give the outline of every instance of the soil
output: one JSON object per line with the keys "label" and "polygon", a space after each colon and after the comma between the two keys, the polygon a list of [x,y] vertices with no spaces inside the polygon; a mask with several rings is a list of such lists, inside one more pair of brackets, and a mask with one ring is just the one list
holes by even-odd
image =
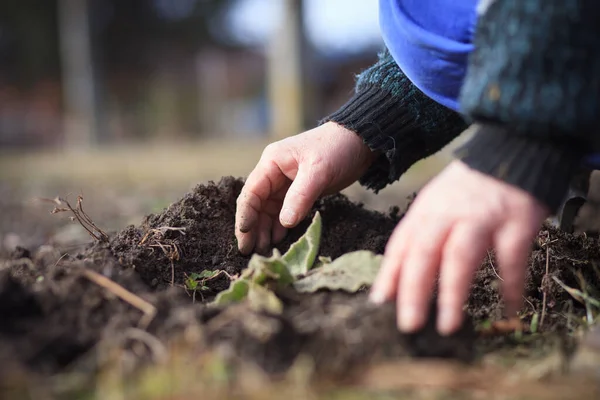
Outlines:
{"label": "soil", "polygon": [[[215,349],[232,361],[242,359],[253,362],[270,374],[282,373],[302,355],[312,358],[318,371],[341,377],[379,361],[409,357],[443,357],[471,363],[489,349],[474,328],[487,321],[499,319],[503,312],[498,290],[500,281],[493,254],[485,261],[474,282],[468,305],[466,322],[459,332],[449,337],[440,337],[434,330],[435,306],[430,312],[428,325],[416,335],[402,335],[396,330],[393,303],[379,308],[369,305],[364,291],[354,294],[322,291],[311,295],[302,295],[290,290],[277,292],[285,305],[283,315],[258,314],[242,304],[220,309],[205,305],[230,283],[225,274],[206,282],[207,289],[193,297],[185,288],[186,276],[206,270],[221,270],[230,275],[238,275],[250,259],[237,253],[233,232],[236,198],[243,184],[242,180],[230,177],[199,186],[159,214],[147,216],[139,226],[130,226],[115,234],[106,242],[96,243],[81,251],[68,253],[48,245],[30,249],[18,248],[0,264],[0,381],[9,379],[17,369],[49,376],[74,368],[96,371],[102,363],[104,353],[93,350],[111,348],[132,349],[140,366],[153,358],[151,346],[141,347],[133,345],[142,330],[166,343],[198,330],[196,349]],[[554,277],[572,287],[580,287],[574,270],[580,269],[586,282],[598,282],[594,266],[600,259],[599,239],[590,235],[562,233],[550,226],[544,226],[534,244],[527,280],[523,317],[527,323],[546,306],[545,319],[540,331],[569,332],[577,318],[566,318],[564,314],[583,315],[584,309],[561,288]],[[380,253],[401,216],[397,208],[386,214],[370,211],[339,194],[319,200],[306,220],[289,234],[278,250],[284,251],[305,231],[315,211],[319,211],[324,219],[320,255],[336,258],[347,252],[362,249]],[[132,295],[148,301],[156,307],[157,313],[148,326],[139,326],[143,313],[85,274],[86,269],[94,271],[123,287]],[[496,347],[505,345],[512,340],[508,336],[491,344]]]}

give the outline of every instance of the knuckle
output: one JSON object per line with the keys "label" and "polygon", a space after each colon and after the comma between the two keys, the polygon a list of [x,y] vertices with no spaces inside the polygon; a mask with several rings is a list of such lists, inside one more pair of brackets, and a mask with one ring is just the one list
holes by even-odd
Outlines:
{"label": "knuckle", "polygon": [[312,167],[319,167],[325,164],[325,160],[323,156],[320,154],[313,154],[307,161],[308,165]]}
{"label": "knuckle", "polygon": [[266,159],[273,159],[279,153],[281,145],[280,142],[275,142],[267,145],[263,150],[261,158]]}

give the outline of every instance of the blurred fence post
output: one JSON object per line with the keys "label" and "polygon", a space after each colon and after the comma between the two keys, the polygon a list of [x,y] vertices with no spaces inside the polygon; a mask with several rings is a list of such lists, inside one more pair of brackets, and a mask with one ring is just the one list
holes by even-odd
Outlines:
{"label": "blurred fence post", "polygon": [[60,43],[65,110],[64,126],[65,144],[70,148],[83,148],[90,147],[97,143],[100,138],[95,79],[90,26],[90,0],[59,0],[58,5]]}
{"label": "blurred fence post", "polygon": [[284,4],[283,11],[278,29],[274,33],[268,51],[268,80],[270,111],[270,137],[274,140],[299,133],[304,129],[305,112],[304,99],[304,70],[302,61],[305,48],[305,41],[303,11],[303,0],[281,0]]}

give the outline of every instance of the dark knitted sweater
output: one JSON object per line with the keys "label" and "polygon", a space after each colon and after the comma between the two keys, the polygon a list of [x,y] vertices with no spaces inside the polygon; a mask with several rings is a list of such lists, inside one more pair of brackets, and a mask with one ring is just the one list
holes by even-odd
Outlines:
{"label": "dark knitted sweater", "polygon": [[477,124],[477,132],[474,138],[456,154],[471,167],[528,191],[555,211],[567,191],[569,182],[585,155],[596,152],[600,149],[598,130],[600,123],[600,2],[593,0],[495,0],[479,20],[475,36],[475,50],[471,55],[469,69],[462,88],[461,101],[462,110]]}
{"label": "dark knitted sweater", "polygon": [[[475,137],[457,152],[457,156],[470,167],[526,190],[555,212],[567,191],[569,182],[586,155],[600,152],[600,135],[596,134],[600,120],[600,4],[595,0],[494,0],[479,19],[474,40],[475,50],[470,56],[468,70],[461,93],[461,110],[476,127]],[[356,132],[371,149],[382,154],[360,180],[361,184],[377,191],[399,178],[413,163],[437,152],[465,129],[467,124],[460,115],[440,105],[424,95],[406,78],[388,52],[384,50],[376,64],[359,75],[354,96],[339,110],[323,121],[334,121]]]}
{"label": "dark knitted sweater", "polygon": [[364,186],[377,192],[400,178],[402,174],[416,162],[437,152],[460,134],[468,126],[461,115],[432,100],[413,85],[400,69],[386,48],[380,54],[377,62],[358,76],[354,94],[350,100],[337,111],[320,122],[333,121],[357,133],[372,150],[381,153],[366,173],[359,181]]}

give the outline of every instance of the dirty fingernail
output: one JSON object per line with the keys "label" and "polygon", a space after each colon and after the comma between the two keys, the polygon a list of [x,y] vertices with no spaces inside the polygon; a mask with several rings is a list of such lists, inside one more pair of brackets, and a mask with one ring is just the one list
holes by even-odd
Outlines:
{"label": "dirty fingernail", "polygon": [[297,218],[297,213],[295,212],[291,209],[286,207],[287,208],[283,208],[280,217],[280,221],[282,225],[287,226],[293,226],[296,222]]}
{"label": "dirty fingernail", "polygon": [[419,314],[417,308],[414,306],[404,306],[400,308],[400,312],[398,324],[400,330],[406,332],[411,332],[415,330],[418,324]]}

